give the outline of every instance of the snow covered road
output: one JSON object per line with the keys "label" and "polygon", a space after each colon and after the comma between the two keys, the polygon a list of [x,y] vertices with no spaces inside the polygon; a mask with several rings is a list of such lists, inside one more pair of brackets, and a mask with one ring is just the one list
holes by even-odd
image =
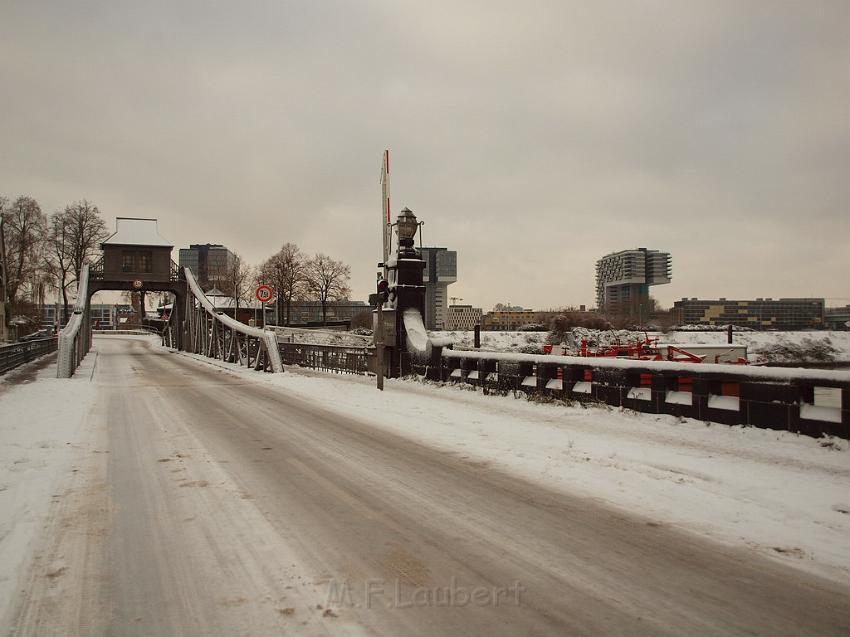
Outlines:
{"label": "snow covered road", "polygon": [[[1,573],[19,592],[3,618],[2,628],[14,634],[228,635],[299,634],[507,634],[837,634],[850,631],[850,594],[843,563],[817,574],[823,560],[807,571],[728,540],[723,521],[743,496],[712,480],[687,493],[703,498],[703,509],[725,500],[727,508],[717,512],[722,543],[708,539],[690,509],[677,524],[678,506],[688,498],[663,495],[670,489],[695,487],[665,478],[679,470],[676,454],[716,456],[723,467],[735,464],[729,429],[707,432],[682,426],[683,445],[666,442],[658,424],[625,432],[624,415],[598,411],[564,423],[555,422],[555,408],[461,394],[446,395],[411,383],[391,383],[382,395],[361,380],[235,373],[164,350],[146,338],[96,338],[97,360],[89,390],[77,390],[88,412],[70,463],[77,470],[61,472],[61,496],[45,507],[42,533],[33,541],[30,565]],[[825,483],[826,496],[812,498],[825,505],[847,481],[846,453],[817,448],[811,453],[829,454],[811,475],[802,446],[785,439],[775,441],[789,462],[774,475]],[[652,464],[668,484],[627,507],[613,484],[647,479],[636,468]],[[766,465],[771,452],[749,445],[740,457],[742,491],[748,484],[747,470]],[[20,408],[16,387],[0,396],[3,436],[10,410]],[[755,509],[740,508],[745,518],[772,498],[750,493]],[[841,535],[847,515],[834,511],[832,534]],[[519,428],[536,419],[549,437]],[[606,438],[591,430],[593,421],[613,427]],[[827,552],[840,562],[845,556],[836,539]],[[640,458],[647,448],[661,446],[661,457]],[[691,474],[712,476],[708,459]],[[37,400],[39,381],[27,387],[29,401]],[[799,513],[807,524],[812,512],[800,504]],[[709,434],[719,435],[717,449],[708,446]],[[592,479],[584,465],[608,479]],[[634,495],[628,484],[621,484],[620,494]],[[82,385],[76,377],[62,387]]]}

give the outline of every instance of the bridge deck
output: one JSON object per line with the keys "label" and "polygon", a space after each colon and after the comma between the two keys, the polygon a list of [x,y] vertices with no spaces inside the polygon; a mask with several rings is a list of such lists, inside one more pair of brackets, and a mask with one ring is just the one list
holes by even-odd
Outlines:
{"label": "bridge deck", "polygon": [[[850,627],[850,592],[841,586],[738,549],[730,548],[567,493],[556,492],[374,428],[331,408],[323,408],[164,350],[145,338],[97,338],[96,403],[88,419],[92,438],[83,446],[69,486],[72,494],[53,510],[10,626],[20,634],[220,635],[289,633],[476,634],[836,634]],[[454,585],[454,606],[426,603],[428,596]],[[511,588],[517,581],[523,588],[518,606]],[[463,591],[486,591],[464,604]]]}

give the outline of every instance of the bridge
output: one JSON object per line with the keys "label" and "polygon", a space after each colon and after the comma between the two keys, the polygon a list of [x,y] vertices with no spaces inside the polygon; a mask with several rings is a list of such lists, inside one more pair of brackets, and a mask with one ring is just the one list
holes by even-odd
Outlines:
{"label": "bridge", "polygon": [[217,311],[198,284],[189,268],[180,269],[171,258],[172,244],[159,235],[156,219],[117,218],[115,232],[102,243],[103,257],[91,266],[86,265],[78,278],[81,282],[72,318],[59,335],[58,377],[70,377],[91,346],[91,326],[88,317],[92,295],[103,290],[136,292],[141,295],[141,308],[145,307],[144,295],[149,292],[167,292],[175,295],[171,313],[162,334],[164,345],[184,351],[198,353],[262,370],[283,372],[280,355],[274,334],[244,324]]}
{"label": "bridge", "polygon": [[[724,424],[738,424],[799,432],[816,437],[826,435],[850,439],[850,376],[845,372],[742,367],[726,365],[599,359],[562,356],[526,355],[453,351],[451,343],[433,340],[424,329],[424,262],[414,249],[412,238],[419,224],[411,211],[403,210],[396,225],[406,227],[386,264],[387,298],[380,329],[375,315],[375,333],[383,332],[384,355],[380,362],[375,345],[358,348],[279,343],[273,331],[250,327],[216,310],[188,268],[179,269],[171,258],[172,245],[159,235],[155,219],[118,218],[115,233],[102,243],[103,256],[95,265],[85,267],[73,317],[59,337],[58,377],[70,377],[91,345],[91,325],[87,318],[91,295],[102,290],[170,292],[176,300],[161,333],[164,346],[263,371],[282,373],[284,362],[343,372],[376,373],[392,377],[416,374],[436,381],[465,384],[488,392],[537,394],[563,400],[606,404],[641,412],[668,414]],[[834,399],[827,405],[818,404],[818,394],[828,390]]]}
{"label": "bridge", "polygon": [[[766,427],[770,408],[786,427],[843,427],[847,405],[827,412],[805,408],[813,387],[830,386],[848,396],[847,376],[763,370],[745,373],[709,364],[702,371],[675,365],[458,351],[427,336],[419,312],[421,267],[403,248],[388,263],[391,294],[385,320],[387,376],[414,374],[488,393],[525,393],[597,404],[591,420],[570,422],[588,443],[581,451],[563,437],[554,408],[520,418],[504,400],[495,411],[457,392],[434,399],[431,389],[411,383],[391,383],[383,395],[373,390],[369,378],[283,373],[284,364],[358,373],[376,370],[376,349],[277,342],[273,332],[244,326],[214,310],[190,272],[176,267],[147,220],[133,220],[104,243],[104,260],[85,268],[73,317],[61,334],[54,391],[69,387],[86,403],[84,417],[56,445],[71,454],[54,479],[37,554],[4,615],[16,634],[324,634],[349,633],[420,634],[838,634],[850,625],[847,572],[812,572],[781,539],[786,525],[774,520],[753,526],[764,550],[649,513],[639,491],[665,475],[664,495],[680,489],[704,509],[706,499],[736,510],[732,529],[756,499],[753,515],[766,515],[779,496],[758,478],[779,463],[794,467],[779,480],[838,498],[850,476],[828,464],[808,475],[793,464],[804,460],[758,448],[718,450],[710,445],[712,431],[677,437],[646,422],[627,422],[628,433],[607,439],[608,403],[657,414],[750,418],[752,424]],[[86,310],[94,290],[171,291],[176,301],[158,342],[148,336],[92,336]],[[547,477],[557,457],[564,457],[566,477],[585,467],[612,474],[610,494],[624,490],[631,503],[618,505]],[[844,538],[844,513],[833,511],[804,528],[818,538]],[[664,463],[651,459],[628,474],[629,454],[650,456],[654,445],[671,446]],[[744,467],[731,488],[712,462]],[[519,456],[534,453],[538,463],[525,473],[510,469]],[[550,418],[538,449],[523,440]],[[484,454],[475,447],[498,435],[501,439]],[[690,378],[690,401],[682,402],[683,378]],[[145,243],[138,242],[138,222],[145,221]],[[840,550],[834,545],[818,560],[827,561]],[[789,494],[797,518],[803,504]],[[723,394],[737,381],[737,396]],[[38,397],[39,382],[26,387]]]}

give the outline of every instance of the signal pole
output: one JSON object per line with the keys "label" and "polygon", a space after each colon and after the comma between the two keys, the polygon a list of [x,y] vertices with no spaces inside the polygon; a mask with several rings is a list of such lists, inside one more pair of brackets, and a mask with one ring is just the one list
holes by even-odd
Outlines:
{"label": "signal pole", "polygon": [[0,213],[0,343],[5,342],[7,339],[7,297],[7,282],[6,259],[5,246],[4,223],[5,219],[2,213]]}
{"label": "signal pole", "polygon": [[377,307],[377,332],[376,337],[377,371],[377,389],[383,392],[384,386],[384,333],[383,310],[383,300],[379,300]]}

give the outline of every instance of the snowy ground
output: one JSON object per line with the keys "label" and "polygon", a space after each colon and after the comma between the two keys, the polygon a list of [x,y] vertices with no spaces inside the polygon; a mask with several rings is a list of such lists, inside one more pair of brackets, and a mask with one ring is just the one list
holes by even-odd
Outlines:
{"label": "snowy ground", "polygon": [[[330,375],[290,368],[282,375],[258,373],[196,356],[198,365],[219,365],[251,382],[277,387],[283,392],[331,407],[389,432],[395,432],[462,459],[650,517],[657,524],[674,526],[764,555],[781,562],[850,585],[850,456],[847,441],[820,441],[787,433],[718,425],[606,409],[537,404],[506,397],[486,396],[456,387],[426,385],[412,381],[386,381],[387,391],[378,394],[372,378]],[[0,616],[26,562],[32,558],[33,541],[51,510],[65,495],[80,453],[97,453],[86,417],[97,396],[89,379],[97,359],[96,352],[87,357],[73,380],[56,380],[50,365],[31,381],[13,385],[0,381]]]}
{"label": "snowy ground", "polygon": [[[850,331],[799,331],[797,332],[736,332],[733,336],[733,342],[747,345],[748,353],[765,356],[773,362],[817,362],[817,356],[812,355],[821,350],[835,362],[850,363]],[[672,332],[665,335],[652,335],[667,343],[691,343],[722,344],[726,343],[726,334],[714,332]]]}
{"label": "snowy ground", "polygon": [[741,545],[782,562],[850,584],[850,452],[846,440],[820,441],[790,433],[719,425],[605,409],[536,404],[508,397],[493,397],[450,386],[427,386],[414,381],[387,381],[385,393],[378,393],[371,378],[330,375],[292,368],[282,375],[260,374],[196,356],[199,364],[223,365],[253,382],[275,385],[288,393],[336,408],[388,431],[399,433],[452,454],[557,488],[576,493],[730,544]]}
{"label": "snowy ground", "polygon": [[[86,358],[73,379],[57,379],[55,364],[49,364],[31,375],[28,368],[40,367],[39,360],[11,372],[0,381],[0,617],[4,616],[21,572],[32,557],[33,544],[48,515],[49,509],[65,495],[68,480],[75,471],[73,464],[79,447],[86,444],[85,420],[94,398],[94,386],[89,382],[97,353],[93,353]],[[15,380],[21,376],[31,376],[31,379]]]}
{"label": "snowy ground", "polygon": [[[809,331],[805,332],[734,332],[733,342],[747,345],[749,354],[765,357],[771,362],[782,363],[812,363],[823,362],[823,356],[818,356],[819,351],[833,362],[850,363],[850,331]],[[500,332],[483,331],[481,335],[481,349],[487,351],[540,353],[548,337],[549,332],[522,332],[518,331]],[[649,337],[662,343],[677,344],[726,344],[726,332],[670,332],[666,334],[649,332]],[[429,333],[433,336],[453,338],[457,349],[473,349],[474,333],[470,331],[438,331]],[[630,333],[633,338],[643,338],[643,333],[620,331],[620,339],[628,340]]]}
{"label": "snowy ground", "polygon": [[[481,331],[481,349],[485,351],[494,351],[542,353],[542,346],[547,340],[549,332],[496,331]],[[474,343],[474,331],[432,331],[428,333],[433,337],[447,337],[453,340],[455,344],[455,348],[464,350],[473,349]]]}

